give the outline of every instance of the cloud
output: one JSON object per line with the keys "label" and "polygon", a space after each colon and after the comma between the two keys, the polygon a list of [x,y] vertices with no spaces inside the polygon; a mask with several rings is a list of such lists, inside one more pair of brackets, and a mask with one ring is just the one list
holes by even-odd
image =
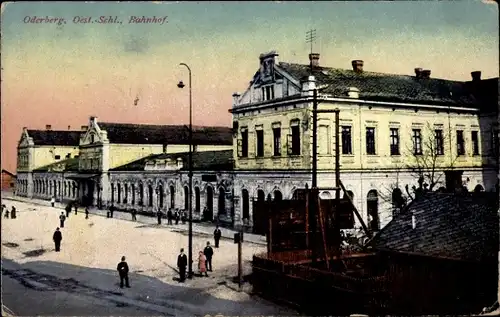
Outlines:
{"label": "cloud", "polygon": [[487,4],[491,4],[498,5],[498,0],[481,0],[482,3]]}

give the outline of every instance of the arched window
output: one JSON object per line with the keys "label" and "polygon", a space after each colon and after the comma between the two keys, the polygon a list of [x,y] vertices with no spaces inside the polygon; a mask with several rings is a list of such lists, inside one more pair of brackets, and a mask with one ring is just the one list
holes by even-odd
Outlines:
{"label": "arched window", "polygon": [[140,183],[139,186],[139,204],[140,206],[144,206],[144,187],[142,183]]}
{"label": "arched window", "polygon": [[163,208],[164,204],[164,193],[163,186],[160,184],[158,188],[159,202],[159,207],[162,208]]}
{"label": "arched window", "polygon": [[195,187],[195,212],[199,213],[201,208],[200,195],[200,191],[199,187]]}
{"label": "arched window", "polygon": [[484,187],[482,185],[478,184],[474,189],[474,192],[480,192],[484,191]]}
{"label": "arched window", "polygon": [[257,200],[260,201],[265,201],[265,194],[263,190],[259,189],[257,192]]}
{"label": "arched window", "polygon": [[169,190],[170,188],[170,202],[171,208],[175,208],[175,189],[173,185],[170,185]]}
{"label": "arched window", "polygon": [[135,205],[135,198],[136,194],[135,189],[135,184],[132,184],[131,187],[131,201],[132,205]]}
{"label": "arched window", "polygon": [[75,183],[74,182],[72,187],[73,197],[76,197],[76,194],[77,184]]}
{"label": "arched window", "polygon": [[148,206],[151,207],[153,206],[153,189],[152,185],[148,185]]}
{"label": "arched window", "polygon": [[249,194],[247,189],[243,189],[242,192],[242,218],[245,219],[249,219]]}
{"label": "arched window", "polygon": [[189,189],[186,185],[184,188],[184,209],[187,210],[189,209]]}
{"label": "arched window", "polygon": [[274,193],[274,201],[281,201],[282,199],[282,194],[279,190],[275,190]]}
{"label": "arched window", "polygon": [[124,184],[124,202],[125,204],[128,203],[128,194],[129,188],[128,184]]}
{"label": "arched window", "polygon": [[111,203],[114,203],[115,199],[115,186],[112,182],[111,184]]}
{"label": "arched window", "polygon": [[401,211],[405,204],[405,202],[402,191],[398,188],[395,188],[392,193],[392,213],[393,217],[397,216]]}
{"label": "arched window", "polygon": [[210,221],[214,220],[213,219],[213,208],[214,194],[213,189],[211,186],[207,186],[206,191],[206,208],[207,208],[204,212],[203,216],[205,220]]}
{"label": "arched window", "polygon": [[219,188],[218,206],[218,214],[224,214],[226,213],[225,196],[225,191],[223,187]]}
{"label": "arched window", "polygon": [[121,185],[119,182],[117,185],[117,201],[120,205],[122,203],[121,194]]}
{"label": "arched window", "polygon": [[367,211],[369,218],[369,227],[372,231],[376,231],[379,230],[379,225],[378,204],[378,194],[376,190],[371,190],[368,192],[367,199]]}

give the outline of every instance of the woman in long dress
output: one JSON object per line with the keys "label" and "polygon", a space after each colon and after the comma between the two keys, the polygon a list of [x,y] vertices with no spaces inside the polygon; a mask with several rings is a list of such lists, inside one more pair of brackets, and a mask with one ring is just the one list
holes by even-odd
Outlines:
{"label": "woman in long dress", "polygon": [[206,267],[206,258],[203,252],[204,251],[199,251],[199,259],[198,264],[199,270],[201,275],[203,275],[203,272],[208,278],[208,275]]}

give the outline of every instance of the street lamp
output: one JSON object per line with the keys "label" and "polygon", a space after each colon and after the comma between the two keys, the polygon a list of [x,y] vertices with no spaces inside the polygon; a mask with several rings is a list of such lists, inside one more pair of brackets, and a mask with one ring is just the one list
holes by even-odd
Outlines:
{"label": "street lamp", "polygon": [[[188,244],[188,278],[192,278],[193,276],[192,266],[193,262],[192,237],[192,173],[192,147],[193,143],[192,134],[192,80],[191,70],[189,66],[184,63],[180,63],[181,66],[185,66],[188,70],[189,74],[189,155],[188,164],[189,168],[188,172],[189,182],[189,191],[188,193],[189,197],[188,202],[189,216],[189,220],[188,227],[189,225]],[[177,86],[181,89],[185,87],[184,82],[180,81]]]}

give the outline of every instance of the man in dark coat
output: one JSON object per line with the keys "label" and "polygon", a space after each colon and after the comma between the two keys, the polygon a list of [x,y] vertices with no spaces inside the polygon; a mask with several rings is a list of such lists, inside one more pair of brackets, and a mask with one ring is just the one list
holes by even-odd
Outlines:
{"label": "man in dark coat", "polygon": [[16,209],[13,205],[11,211],[11,218],[14,219],[16,218]]}
{"label": "man in dark coat", "polygon": [[179,270],[180,278],[179,282],[184,282],[186,277],[186,269],[188,260],[186,255],[184,253],[184,249],[180,249],[180,253],[177,260],[177,266]]}
{"label": "man in dark coat", "polygon": [[173,214],[171,209],[169,209],[167,213],[167,217],[168,223],[166,224],[171,225],[172,225],[172,222]]}
{"label": "man in dark coat", "polygon": [[214,235],[215,247],[218,248],[219,248],[219,241],[221,237],[221,231],[217,225],[216,228],[214,231]]}
{"label": "man in dark coat", "polygon": [[75,215],[77,215],[78,208],[77,203],[74,203],[73,207],[74,206]]}
{"label": "man in dark coat", "polygon": [[85,219],[88,219],[89,217],[89,210],[87,206],[85,209]]}
{"label": "man in dark coat", "polygon": [[113,213],[115,210],[115,209],[114,205],[111,205],[110,209],[109,207],[109,212],[110,218],[113,218]]}
{"label": "man in dark coat", "polygon": [[60,227],[63,228],[64,228],[64,223],[66,219],[65,214],[64,216],[64,212],[61,212],[61,214],[59,218],[60,220]]}
{"label": "man in dark coat", "polygon": [[66,217],[68,218],[70,214],[71,210],[71,205],[68,204],[65,208],[66,213]]}
{"label": "man in dark coat", "polygon": [[133,209],[131,213],[132,215],[132,221],[137,221],[136,214],[137,214],[137,210],[135,209]]}
{"label": "man in dark coat", "polygon": [[207,241],[207,244],[204,250],[204,254],[206,258],[206,262],[207,270],[211,272],[212,272],[212,257],[214,253],[209,241]]}
{"label": "man in dark coat", "polygon": [[158,225],[161,225],[162,213],[160,210],[157,212],[157,217]]}
{"label": "man in dark coat", "polygon": [[175,219],[175,224],[178,225],[180,217],[179,212],[176,208],[174,215]]}
{"label": "man in dark coat", "polygon": [[117,270],[119,274],[120,280],[120,287],[123,288],[124,286],[124,280],[125,282],[125,286],[128,288],[130,288],[128,276],[129,268],[127,262],[125,262],[125,256],[122,256],[121,261],[122,262],[119,262],[117,266]]}
{"label": "man in dark coat", "polygon": [[62,239],[62,233],[60,231],[59,226],[54,233],[53,236],[53,240],[55,244],[55,250],[56,252],[60,252],[60,246]]}

